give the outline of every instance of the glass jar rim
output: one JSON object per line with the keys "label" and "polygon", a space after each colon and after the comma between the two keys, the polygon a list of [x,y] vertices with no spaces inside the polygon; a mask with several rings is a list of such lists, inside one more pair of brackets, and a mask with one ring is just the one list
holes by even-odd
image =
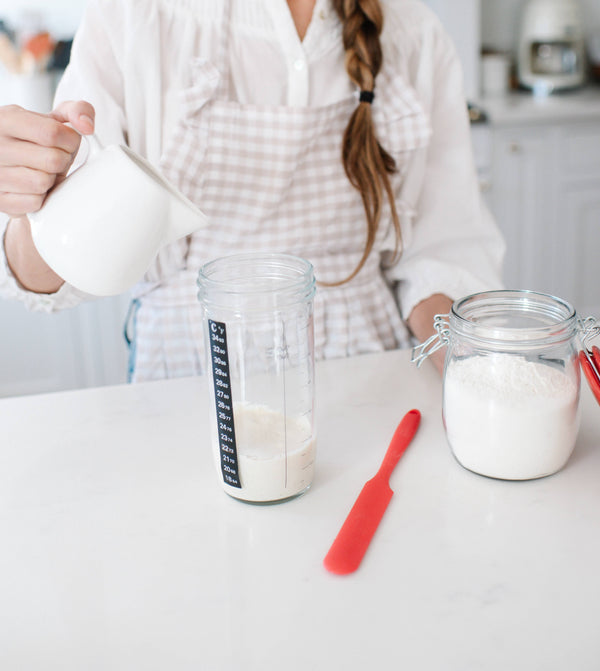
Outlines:
{"label": "glass jar rim", "polygon": [[199,270],[197,282],[199,289],[199,299],[210,302],[209,296],[220,296],[221,300],[226,297],[258,297],[276,292],[281,303],[291,300],[311,300],[316,292],[316,283],[312,264],[304,258],[286,253],[245,252],[219,257],[204,264]]}
{"label": "glass jar rim", "polygon": [[[301,257],[285,253],[257,253],[248,252],[223,256],[207,262],[199,269],[198,282],[205,282],[216,287],[221,287],[227,290],[231,283],[231,276],[224,279],[215,278],[215,275],[225,269],[230,269],[234,267],[239,270],[243,267],[256,269],[261,266],[272,270],[277,269],[285,269],[294,272],[285,283],[284,288],[301,286],[312,279],[313,267],[309,261]],[[246,279],[246,274],[234,278],[240,282]],[[244,285],[244,291],[257,291]]]}
{"label": "glass jar rim", "polygon": [[471,294],[454,302],[449,315],[450,329],[461,336],[488,343],[519,345],[530,345],[563,341],[572,338],[577,331],[577,314],[573,306],[566,301],[550,294],[528,290],[508,290],[502,289]]}

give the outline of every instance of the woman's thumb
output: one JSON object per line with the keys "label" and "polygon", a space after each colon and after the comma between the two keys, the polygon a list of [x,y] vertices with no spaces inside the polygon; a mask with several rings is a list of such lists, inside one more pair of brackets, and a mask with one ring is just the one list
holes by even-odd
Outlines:
{"label": "woman's thumb", "polygon": [[51,117],[63,123],[69,123],[74,129],[83,134],[90,134],[94,132],[95,120],[95,112],[94,108],[91,104],[84,101],[66,101],[59,104],[50,114]]}

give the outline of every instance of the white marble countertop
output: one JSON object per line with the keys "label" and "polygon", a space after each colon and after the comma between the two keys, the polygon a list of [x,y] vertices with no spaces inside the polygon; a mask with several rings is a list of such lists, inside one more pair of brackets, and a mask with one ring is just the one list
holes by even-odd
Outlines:
{"label": "white marble countertop", "polygon": [[[317,366],[318,449],[316,481],[305,496],[276,506],[251,506],[228,497],[219,486],[208,442],[204,380],[186,379],[0,400],[0,539],[0,668],[13,671],[188,671],[279,671],[392,669],[453,671],[598,670],[600,657],[600,410],[586,387],[583,391],[583,421],[575,452],[566,467],[553,477],[527,482],[495,481],[465,471],[453,458],[445,441],[441,416],[441,382],[429,362],[419,370],[410,365],[408,351],[326,362]],[[375,473],[398,421],[412,406],[422,410],[421,429],[392,476],[393,499],[358,572],[344,577],[327,574],[321,562],[363,483]]]}
{"label": "white marble countertop", "polygon": [[535,96],[529,91],[519,91],[511,92],[505,96],[481,98],[475,102],[485,113],[489,122],[493,125],[497,126],[521,124],[555,123],[579,121],[593,121],[600,122],[600,84],[591,84],[583,88],[544,96]]}

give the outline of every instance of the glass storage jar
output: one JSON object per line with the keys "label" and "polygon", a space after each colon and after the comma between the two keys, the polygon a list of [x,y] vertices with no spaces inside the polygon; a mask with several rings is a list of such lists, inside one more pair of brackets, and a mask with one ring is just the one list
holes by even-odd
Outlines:
{"label": "glass storage jar", "polygon": [[313,317],[314,276],[311,264],[304,259],[284,254],[238,254],[212,261],[202,267],[198,276],[199,300],[202,306],[209,387],[211,440],[219,478],[225,491],[235,498],[258,503],[276,502],[297,496],[309,488],[313,479],[315,455]]}
{"label": "glass storage jar", "polygon": [[456,301],[448,315],[437,315],[434,322],[437,334],[414,350],[412,360],[419,365],[429,354],[443,346],[447,346],[443,379],[443,418],[447,439],[455,457],[462,466],[478,474],[502,479],[521,480],[543,477],[558,471],[566,464],[574,448],[579,426],[580,375],[578,338],[583,332],[598,328],[579,320],[573,307],[561,299],[545,294],[522,290],[501,290],[475,294]]}

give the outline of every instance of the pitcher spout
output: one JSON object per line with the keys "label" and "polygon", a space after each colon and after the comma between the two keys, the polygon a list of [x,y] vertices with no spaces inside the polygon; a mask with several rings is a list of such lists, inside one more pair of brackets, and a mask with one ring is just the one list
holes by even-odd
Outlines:
{"label": "pitcher spout", "polygon": [[171,243],[192,233],[207,225],[208,219],[205,214],[188,199],[179,192],[173,191],[169,200],[168,223],[167,229],[165,233],[165,243]]}

